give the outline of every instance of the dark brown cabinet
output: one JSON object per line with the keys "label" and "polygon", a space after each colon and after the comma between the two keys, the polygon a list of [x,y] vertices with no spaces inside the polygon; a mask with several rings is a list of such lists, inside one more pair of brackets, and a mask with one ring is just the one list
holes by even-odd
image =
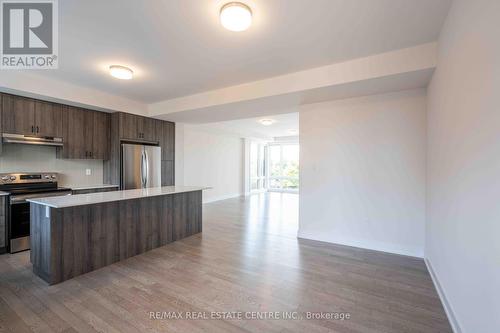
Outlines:
{"label": "dark brown cabinet", "polygon": [[2,122],[3,106],[3,94],[0,94],[0,154],[2,153],[3,149],[3,142],[2,138],[3,130]]}
{"label": "dark brown cabinet", "polygon": [[3,95],[2,102],[2,115],[3,113],[2,121],[3,133],[30,135],[35,135],[35,101],[27,98],[9,95]]}
{"label": "dark brown cabinet", "polygon": [[62,106],[58,104],[39,101],[27,98],[9,95],[3,95],[2,102],[2,124],[4,133],[41,136],[54,137],[62,137]]}
{"label": "dark brown cabinet", "polygon": [[129,139],[133,140],[135,139],[139,139],[139,134],[137,130],[137,124],[138,116],[130,114],[124,113],[120,113],[119,116],[119,124],[120,122],[119,130],[120,138],[125,139]]}
{"label": "dark brown cabinet", "polygon": [[35,129],[36,135],[42,136],[53,137],[63,137],[62,122],[62,105],[53,103],[39,101],[35,101]]}
{"label": "dark brown cabinet", "polygon": [[139,141],[156,141],[155,126],[155,119],[134,115],[126,113],[119,113],[120,121],[120,138],[125,139]]}
{"label": "dark brown cabinet", "polygon": [[7,203],[7,196],[0,196],[0,254],[4,253],[6,252],[7,244],[7,219],[6,214],[8,210]]}
{"label": "dark brown cabinet", "polygon": [[138,126],[138,132],[143,140],[152,141],[158,141],[156,137],[156,122],[157,120],[151,118],[143,117],[139,117]]}
{"label": "dark brown cabinet", "polygon": [[109,114],[95,111],[81,109],[76,107],[67,107],[63,112],[63,127],[64,145],[59,152],[59,157],[67,159],[99,159],[106,160],[109,155]]}
{"label": "dark brown cabinet", "polygon": [[160,146],[162,150],[161,160],[161,170],[162,186],[167,186],[174,185],[175,153],[175,124],[171,122],[120,112],[111,114],[110,137],[110,158],[104,162],[104,181],[111,184],[120,182],[120,155],[121,143],[126,142],[144,143],[145,142]]}
{"label": "dark brown cabinet", "polygon": [[74,195],[85,194],[95,193],[108,192],[116,191],[120,188],[119,187],[117,184],[116,186],[112,187],[93,188],[87,189],[80,189],[72,190],[72,194]]}
{"label": "dark brown cabinet", "polygon": [[171,161],[162,160],[161,163],[161,185],[164,186],[170,186],[174,185],[174,161],[170,160]]}
{"label": "dark brown cabinet", "polygon": [[92,139],[92,143],[91,158],[96,159],[106,160],[109,158],[110,142],[110,115],[106,113],[94,111],[87,111],[93,113]]}
{"label": "dark brown cabinet", "polygon": [[164,121],[156,121],[156,139],[159,143],[162,150],[162,160],[174,160],[175,148],[175,124],[170,122]]}
{"label": "dark brown cabinet", "polygon": [[88,118],[83,110],[75,107],[65,107],[63,114],[63,127],[64,145],[60,152],[59,157],[69,159],[84,159],[89,157],[88,154],[89,148],[91,148],[91,143],[89,146],[87,136],[89,135]]}

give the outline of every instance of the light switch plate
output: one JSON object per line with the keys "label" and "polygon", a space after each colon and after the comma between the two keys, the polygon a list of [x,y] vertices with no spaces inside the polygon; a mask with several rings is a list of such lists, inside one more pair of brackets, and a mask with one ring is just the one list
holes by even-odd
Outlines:
{"label": "light switch plate", "polygon": [[92,175],[92,170],[90,169],[86,169],[86,176],[88,176]]}

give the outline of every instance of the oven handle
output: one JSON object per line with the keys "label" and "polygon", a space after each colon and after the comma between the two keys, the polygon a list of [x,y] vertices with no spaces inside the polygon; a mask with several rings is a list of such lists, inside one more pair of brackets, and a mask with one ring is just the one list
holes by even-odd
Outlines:
{"label": "oven handle", "polygon": [[72,194],[72,192],[70,191],[64,191],[60,192],[52,193],[49,196],[48,194],[42,195],[31,194],[23,195],[11,196],[10,199],[10,205],[13,205],[27,203],[26,199],[35,198],[53,197],[60,196],[67,196]]}

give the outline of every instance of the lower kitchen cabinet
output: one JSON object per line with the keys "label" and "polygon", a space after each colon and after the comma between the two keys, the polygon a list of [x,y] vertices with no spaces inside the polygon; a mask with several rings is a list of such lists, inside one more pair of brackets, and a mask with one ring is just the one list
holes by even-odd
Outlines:
{"label": "lower kitchen cabinet", "polygon": [[6,205],[7,203],[6,196],[0,196],[0,254],[4,253],[6,252],[7,242],[7,226],[6,213],[7,209]]}
{"label": "lower kitchen cabinet", "polygon": [[116,187],[106,187],[88,188],[76,189],[72,190],[72,194],[74,195],[85,194],[97,193],[106,192],[117,191],[119,188],[118,184]]}

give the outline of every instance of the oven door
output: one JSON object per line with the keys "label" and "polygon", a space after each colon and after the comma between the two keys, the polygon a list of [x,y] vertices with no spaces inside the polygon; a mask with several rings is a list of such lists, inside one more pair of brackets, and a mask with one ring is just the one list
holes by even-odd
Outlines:
{"label": "oven door", "polygon": [[13,253],[30,249],[30,203],[26,201],[27,199],[45,197],[62,196],[71,195],[71,191],[59,191],[57,192],[52,192],[32,194],[11,195],[10,200],[10,224],[9,229],[10,237],[10,253]]}

